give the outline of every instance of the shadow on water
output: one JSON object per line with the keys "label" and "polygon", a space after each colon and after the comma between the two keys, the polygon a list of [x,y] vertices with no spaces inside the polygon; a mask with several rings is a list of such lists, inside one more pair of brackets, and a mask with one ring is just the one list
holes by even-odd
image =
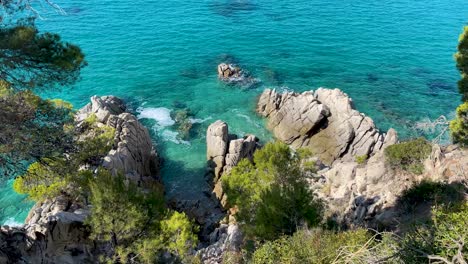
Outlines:
{"label": "shadow on water", "polygon": [[211,3],[209,5],[213,13],[224,16],[225,17],[231,17],[236,15],[241,12],[250,12],[255,10],[259,7],[252,1],[248,0],[227,0],[221,1],[217,0],[219,1],[214,1]]}

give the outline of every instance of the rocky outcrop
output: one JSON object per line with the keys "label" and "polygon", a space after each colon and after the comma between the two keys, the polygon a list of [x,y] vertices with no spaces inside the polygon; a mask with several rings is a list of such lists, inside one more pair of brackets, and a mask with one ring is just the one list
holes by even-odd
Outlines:
{"label": "rocky outcrop", "polygon": [[38,203],[32,208],[26,220],[26,224],[20,228],[11,228],[3,226],[0,232],[0,247],[3,251],[0,254],[0,263],[90,263],[97,260],[94,259],[95,246],[89,238],[89,232],[84,223],[85,220],[89,213],[89,209],[76,201],[71,201],[69,197],[64,195]]}
{"label": "rocky outcrop", "polygon": [[223,263],[223,259],[226,252],[238,252],[241,250],[241,246],[243,242],[243,236],[240,230],[238,225],[234,224],[229,225],[223,224],[213,232],[210,237],[210,245],[207,247],[197,251],[197,254],[200,258],[202,263],[207,264],[216,264]]}
{"label": "rocky outcrop", "polygon": [[229,134],[228,125],[224,122],[219,120],[208,127],[206,139],[207,143],[207,156],[209,171],[209,181],[213,183],[214,188],[213,190],[217,197],[221,202],[224,207],[226,196],[225,198],[222,188],[220,177],[224,174],[228,173],[239,161],[245,158],[252,159],[254,151],[259,147],[258,138],[252,135],[247,135],[243,138],[239,138],[235,135]]}
{"label": "rocky outcrop", "polygon": [[263,92],[258,101],[257,112],[261,115],[268,118],[268,128],[273,131],[275,137],[295,148],[308,147],[326,164],[330,165],[337,160],[350,161],[359,156],[371,156],[380,150],[385,142],[385,135],[379,133],[372,120],[368,117],[354,109],[352,100],[339,89],[328,89],[320,88],[315,91],[310,91],[302,93],[286,92],[281,94],[268,89]]}
{"label": "rocky outcrop", "polygon": [[112,96],[97,97],[93,96],[90,103],[78,111],[75,119],[79,126],[92,115],[95,115],[99,125],[106,125],[115,129],[114,143],[114,147],[104,159],[102,165],[115,174],[119,172],[124,173],[126,177],[137,181],[146,181],[150,178],[158,178],[160,158],[153,147],[151,138],[147,130],[137,119],[133,114],[125,112],[126,107],[122,100],[116,97]]}
{"label": "rocky outcrop", "polygon": [[349,226],[394,227],[398,225],[405,212],[399,207],[398,200],[405,190],[424,180],[429,180],[449,184],[455,183],[468,186],[468,150],[452,146],[443,147],[438,145],[433,145],[432,155],[424,162],[425,170],[423,174],[417,175],[407,172],[390,168],[385,160],[384,149],[392,144],[397,134],[391,129],[387,135],[386,143],[380,150],[368,159],[366,163],[361,165],[353,161],[338,161],[330,168],[326,168],[318,173],[319,179],[311,183],[316,193],[327,202],[329,215],[339,222],[344,223]]}
{"label": "rocky outcrop", "polygon": [[219,64],[217,68],[218,74],[218,78],[222,81],[229,84],[235,84],[249,87],[259,83],[260,81],[257,79],[252,77],[249,73],[238,66],[233,64],[232,64],[223,63]]}
{"label": "rocky outcrop", "polygon": [[[0,263],[39,263],[43,264],[62,263],[95,263],[99,261],[95,257],[100,246],[89,238],[89,231],[84,223],[86,218],[89,214],[89,206],[85,201],[73,200],[65,194],[52,198],[36,204],[31,210],[26,220],[25,225],[19,228],[1,227],[0,234]],[[75,119],[78,130],[91,115],[95,115],[96,126],[108,126],[115,129],[114,146],[103,160],[102,165],[114,173],[121,172],[129,179],[138,182],[142,186],[145,182],[158,180],[159,164],[159,159],[151,143],[151,139],[148,132],[132,114],[125,112],[126,108],[123,101],[113,96],[97,97],[93,96],[90,103],[77,112]],[[77,139],[87,138],[88,135]]]}

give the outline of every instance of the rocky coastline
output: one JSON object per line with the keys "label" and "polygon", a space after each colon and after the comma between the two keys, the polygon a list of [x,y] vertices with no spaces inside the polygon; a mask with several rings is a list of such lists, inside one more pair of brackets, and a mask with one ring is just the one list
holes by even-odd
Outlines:
{"label": "rocky coastline", "polygon": [[[440,146],[433,143],[431,156],[424,161],[424,171],[420,176],[388,167],[383,150],[399,142],[397,134],[393,128],[382,134],[371,119],[355,109],[351,98],[340,89],[319,89],[302,93],[287,92],[281,93],[268,89],[259,96],[256,112],[267,119],[267,125],[277,139],[296,149],[310,148],[321,167],[310,179],[310,187],[326,204],[328,217],[348,227],[357,226],[398,228],[399,221],[405,217],[403,211],[398,208],[397,199],[404,190],[425,179],[447,183],[468,182],[468,151],[454,146]],[[0,263],[95,263],[95,254],[105,249],[105,245],[100,245],[91,240],[85,222],[90,206],[86,201],[69,199],[65,194],[36,204],[31,210],[24,226],[19,228],[2,226],[0,232]],[[247,135],[241,138],[229,133],[228,123],[218,120],[208,127],[206,136],[207,150],[207,172],[205,176],[211,189],[203,191],[206,195],[203,199],[184,201],[170,201],[169,206],[185,212],[202,227],[199,235],[202,242],[195,254],[200,256],[202,263],[222,263],[224,254],[229,251],[239,251],[242,241],[242,233],[226,206],[226,198],[222,188],[221,177],[229,172],[242,159],[252,159],[254,152],[261,147],[257,136]],[[78,130],[91,115],[96,117],[98,125],[109,126],[115,129],[113,147],[100,164],[113,173],[123,172],[127,179],[133,181],[143,188],[148,184],[160,181],[161,160],[147,130],[134,115],[128,112],[123,101],[113,96],[95,97],[75,115],[75,123]],[[364,157],[365,163],[358,162],[358,157]],[[218,68],[220,75],[225,75],[223,68]],[[91,135],[82,135],[83,141]]]}

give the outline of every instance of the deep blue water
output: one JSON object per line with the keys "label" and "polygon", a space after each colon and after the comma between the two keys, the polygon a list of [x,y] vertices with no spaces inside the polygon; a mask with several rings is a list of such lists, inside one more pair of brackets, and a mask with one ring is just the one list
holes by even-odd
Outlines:
{"label": "deep blue water", "polygon": [[[168,195],[197,196],[202,185],[205,162],[205,131],[208,124],[218,119],[226,120],[235,134],[253,133],[266,140],[271,137],[264,128],[264,122],[254,114],[255,99],[265,87],[303,91],[320,87],[341,88],[353,98],[358,109],[371,117],[383,131],[394,126],[403,137],[417,136],[414,124],[427,118],[434,119],[441,115],[451,115],[460,100],[456,90],[456,82],[458,78],[453,59],[459,33],[468,20],[468,5],[463,0],[373,0],[363,1],[341,0],[256,0],[226,0],[212,1],[176,0],[166,1],[146,0],[134,1],[114,0],[56,0],[68,13],[64,16],[42,10],[45,20],[37,23],[41,29],[60,33],[64,39],[80,45],[86,54],[89,65],[83,72],[79,83],[60,92],[49,92],[43,96],[60,97],[70,101],[78,108],[85,104],[90,96],[111,94],[125,98],[142,117],[144,122],[152,132],[155,143],[166,159],[163,175]],[[225,86],[216,79],[216,65],[226,59],[235,61],[262,80],[262,84],[252,89]],[[168,114],[182,104],[191,109],[197,122],[190,140],[180,141]],[[29,205],[17,203],[18,210],[27,210]],[[13,217],[18,221],[24,220],[24,213]],[[11,215],[0,217],[3,221]],[[17,197],[10,195],[12,201]]]}

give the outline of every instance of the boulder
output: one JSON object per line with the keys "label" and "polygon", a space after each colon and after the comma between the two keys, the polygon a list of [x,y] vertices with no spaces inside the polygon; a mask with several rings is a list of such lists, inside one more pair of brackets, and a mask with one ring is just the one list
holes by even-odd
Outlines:
{"label": "boulder", "polygon": [[[311,149],[320,159],[323,163],[330,165],[339,159],[343,161],[352,161],[356,156],[372,155],[382,148],[385,140],[385,135],[379,133],[372,120],[368,117],[354,109],[352,101],[345,93],[338,89],[328,89],[320,88],[315,91],[308,91],[303,93],[287,92],[281,94],[269,89],[265,90],[259,98],[257,105],[257,112],[264,117],[268,117],[268,127],[278,139],[296,148],[306,147]],[[388,139],[389,142],[393,140],[395,134],[391,134]]]}

